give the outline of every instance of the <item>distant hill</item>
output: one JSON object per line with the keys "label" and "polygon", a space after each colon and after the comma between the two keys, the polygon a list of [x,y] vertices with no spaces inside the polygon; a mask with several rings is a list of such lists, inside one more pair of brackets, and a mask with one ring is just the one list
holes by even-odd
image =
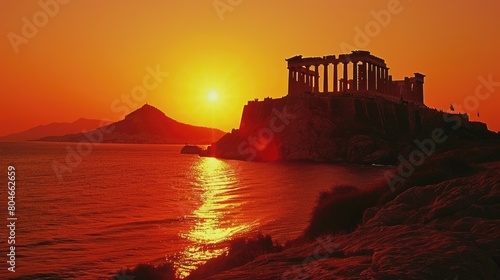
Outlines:
{"label": "distant hill", "polygon": [[0,137],[0,141],[4,142],[13,141],[22,141],[35,140],[43,137],[54,136],[60,136],[68,134],[79,133],[85,130],[87,131],[95,129],[101,126],[101,120],[98,120],[81,118],[74,122],[70,123],[63,122],[53,123],[45,125],[41,125],[24,131],[7,135]]}
{"label": "distant hill", "polygon": [[[129,114],[122,120],[87,133],[82,133],[53,137],[44,137],[38,140],[41,141],[72,142],[89,141],[86,139],[100,139],[96,141],[110,143],[154,143],[177,144],[184,144],[188,143],[195,144],[209,144],[215,142],[226,133],[217,129],[189,125],[178,122],[168,117],[161,111],[150,105],[146,105]],[[102,140],[97,135],[102,135]]]}

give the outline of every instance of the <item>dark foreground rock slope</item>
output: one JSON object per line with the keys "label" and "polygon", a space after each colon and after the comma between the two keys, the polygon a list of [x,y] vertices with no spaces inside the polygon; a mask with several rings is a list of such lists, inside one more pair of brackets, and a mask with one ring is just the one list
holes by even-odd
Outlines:
{"label": "dark foreground rock slope", "polygon": [[408,189],[386,204],[365,211],[362,225],[351,233],[318,237],[314,242],[291,247],[283,252],[261,256],[244,266],[214,276],[208,279],[410,279],[500,279],[500,161],[481,165],[486,169],[474,175],[448,180],[434,185],[416,186]]}
{"label": "dark foreground rock slope", "polygon": [[86,133],[73,134],[56,137],[45,137],[38,140],[43,141],[72,142],[84,141],[114,143],[151,143],[174,144],[184,144],[188,143],[201,144],[208,144],[218,140],[224,134],[221,130],[210,128],[194,126],[178,122],[166,116],[163,112],[152,106],[147,104],[129,114],[122,120]]}

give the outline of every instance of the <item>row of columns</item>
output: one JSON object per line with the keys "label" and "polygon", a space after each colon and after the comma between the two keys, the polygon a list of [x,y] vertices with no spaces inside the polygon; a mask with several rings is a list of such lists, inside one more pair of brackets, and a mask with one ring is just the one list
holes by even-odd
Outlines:
{"label": "row of columns", "polygon": [[[319,93],[319,66],[323,64],[323,92],[328,92],[329,85],[328,72],[329,64],[333,64],[333,92],[352,91],[363,91],[368,90],[372,91],[387,92],[390,79],[387,67],[364,61],[355,61],[351,62],[343,62],[319,64],[301,66],[298,68],[289,68],[289,82],[291,86],[301,86],[296,89],[302,92],[306,91]],[[343,63],[343,77],[339,80],[338,75],[338,64]],[[348,67],[348,63],[352,63],[352,83],[349,83]],[[309,70],[314,65],[314,71]],[[340,89],[339,82],[340,81]]]}
{"label": "row of columns", "polygon": [[294,88],[301,93],[308,91],[311,92],[319,92],[319,75],[317,70],[314,72],[308,69],[309,68],[300,67],[298,70],[292,69],[289,70],[289,88]]}
{"label": "row of columns", "polygon": [[390,78],[388,74],[388,69],[387,67],[374,64],[364,61],[362,61],[360,65],[358,61],[354,61],[353,64],[352,86],[351,90],[356,91],[377,91],[383,93],[387,93],[387,86],[390,82]]}

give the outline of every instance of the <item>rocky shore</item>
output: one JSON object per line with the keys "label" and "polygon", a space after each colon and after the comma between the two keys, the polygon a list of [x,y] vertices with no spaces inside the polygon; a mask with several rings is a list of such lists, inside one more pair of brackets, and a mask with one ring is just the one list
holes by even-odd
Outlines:
{"label": "rocky shore", "polygon": [[[365,186],[333,186],[332,191],[320,193],[309,224],[302,236],[283,245],[275,244],[269,236],[246,240],[234,240],[228,254],[211,260],[194,271],[186,280],[201,279],[347,279],[444,279],[452,280],[467,279],[500,279],[500,141],[486,141],[462,146],[429,157],[402,181],[390,187],[388,182],[384,180]],[[137,280],[176,279],[174,267],[169,262],[159,266],[143,265],[125,271]],[[393,171],[399,172],[396,166]]]}
{"label": "rocky shore", "polygon": [[392,200],[383,205],[367,209],[364,213],[362,224],[353,232],[346,234],[324,235],[312,241],[297,245],[278,253],[263,255],[245,265],[214,276],[208,279],[444,279],[500,279],[500,161],[480,164],[483,170],[471,176],[452,179],[436,184],[411,187]]}

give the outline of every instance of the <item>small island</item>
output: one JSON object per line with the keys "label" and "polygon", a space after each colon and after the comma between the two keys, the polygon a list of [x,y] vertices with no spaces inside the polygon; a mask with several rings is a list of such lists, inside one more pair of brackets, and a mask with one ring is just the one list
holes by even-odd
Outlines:
{"label": "small island", "polygon": [[200,147],[195,145],[190,145],[186,144],[181,150],[180,154],[195,154],[200,155],[200,153],[204,150]]}

